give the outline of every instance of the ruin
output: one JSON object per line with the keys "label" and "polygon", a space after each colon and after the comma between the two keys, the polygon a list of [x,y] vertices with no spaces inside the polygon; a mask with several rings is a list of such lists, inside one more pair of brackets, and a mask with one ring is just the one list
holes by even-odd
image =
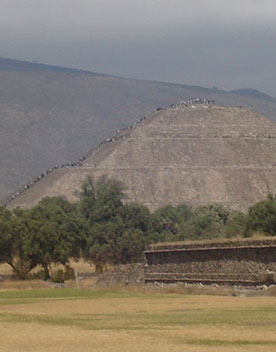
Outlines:
{"label": "ruin", "polygon": [[80,189],[82,182],[89,176],[96,178],[104,174],[123,182],[126,187],[126,201],[133,201],[148,206],[151,211],[166,204],[175,205],[185,203],[192,205],[219,203],[233,209],[244,210],[276,190],[276,123],[269,119],[251,110],[238,107],[225,107],[200,102],[195,104],[177,104],[165,109],[160,109],[141,119],[134,125],[117,132],[93,150],[81,165],[55,170],[48,174],[27,190],[10,202],[9,207],[31,207],[47,196],[62,196],[71,201],[77,200],[75,191]]}
{"label": "ruin", "polygon": [[155,282],[164,283],[174,283],[178,282],[191,283],[234,285],[239,285],[252,286],[276,284],[276,239],[272,237],[263,238],[223,240],[217,240],[156,244],[150,245],[144,253],[145,257],[145,283],[151,283]]}

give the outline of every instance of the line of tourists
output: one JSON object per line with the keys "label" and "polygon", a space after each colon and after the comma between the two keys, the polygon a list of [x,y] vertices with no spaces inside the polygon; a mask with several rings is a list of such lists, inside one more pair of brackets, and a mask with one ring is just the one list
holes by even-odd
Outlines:
{"label": "line of tourists", "polygon": [[[208,105],[215,104],[215,100],[212,100],[197,98],[193,99],[187,100],[165,107],[157,108],[152,112],[143,116],[143,117],[139,119],[133,124],[125,128],[116,130],[114,134],[110,137],[101,142],[97,147],[92,149],[87,153],[76,161],[75,162],[58,165],[55,165],[45,171],[28,183],[26,183],[22,189],[11,195],[5,200],[2,202],[0,202],[0,206],[6,206],[24,192],[26,191],[36,184],[49,174],[54,171],[60,169],[86,166],[89,165],[84,162],[93,155],[107,143],[111,143],[119,139],[124,139],[128,137],[127,131],[131,130],[137,126],[157,112],[170,109],[175,109],[181,106],[194,108],[199,104],[203,104]],[[95,164],[92,164],[92,167],[95,167]]]}

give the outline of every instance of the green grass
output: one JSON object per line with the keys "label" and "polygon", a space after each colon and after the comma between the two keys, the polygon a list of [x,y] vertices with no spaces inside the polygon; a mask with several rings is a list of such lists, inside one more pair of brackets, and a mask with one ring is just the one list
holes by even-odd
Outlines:
{"label": "green grass", "polygon": [[[0,312],[0,326],[5,327],[10,325],[13,332],[20,332],[22,328],[31,330],[34,325],[38,331],[61,331],[65,335],[70,332],[74,332],[75,336],[83,336],[84,341],[92,336],[100,341],[103,335],[116,337],[122,335],[124,339],[127,335],[130,347],[133,336],[140,336],[141,340],[146,337],[157,339],[159,343],[159,349],[161,345],[170,346],[189,346],[192,351],[194,347],[202,351],[218,348],[221,352],[225,349],[236,351],[252,351],[253,347],[257,351],[266,349],[273,350],[271,346],[275,346],[274,331],[276,327],[276,307],[274,299],[250,299],[244,300],[228,297],[216,301],[216,297],[198,297],[189,295],[136,292],[120,290],[102,291],[70,289],[42,289],[36,290],[8,291],[0,292],[0,304],[3,308]],[[112,349],[112,338],[107,344]],[[27,307],[23,305],[31,303],[38,303]],[[21,305],[20,310],[12,305]],[[24,334],[20,340],[25,341]],[[11,348],[8,352],[13,351],[13,344]],[[62,341],[66,345],[66,341]]]}
{"label": "green grass", "polygon": [[93,290],[77,289],[71,288],[73,289],[46,289],[20,290],[0,291],[0,305],[22,304],[29,303],[35,303],[40,300],[45,300],[49,299],[54,300],[64,300],[97,299],[108,299],[137,298],[158,299],[170,298],[171,299],[180,297],[184,298],[188,296],[177,294],[169,294],[147,293],[123,290]]}
{"label": "green grass", "polygon": [[[92,318],[89,316],[73,317],[74,325],[90,325],[93,329],[93,320],[108,322],[115,320],[120,328],[126,328],[130,321],[135,327],[145,324],[150,324],[153,326],[168,326],[199,325],[219,325],[223,324],[232,325],[247,325],[256,326],[266,324],[271,325],[276,324],[276,306],[264,306],[266,307],[234,308],[223,309],[201,308],[193,308],[177,310],[168,310],[164,313],[154,314],[150,314],[142,311],[134,313],[124,313],[112,315],[106,315],[98,314]],[[121,299],[140,298],[154,299],[181,298],[182,299],[190,297],[188,295],[168,294],[150,294],[128,291],[116,291],[102,290],[102,291],[70,289],[42,289],[38,290],[5,291],[0,292],[0,305],[15,305],[36,303],[40,301],[50,300],[54,300],[107,299]],[[30,319],[37,319],[44,323],[44,317],[34,316],[29,316]],[[45,321],[51,323],[56,324],[56,318],[49,317]],[[16,321],[21,319],[20,315],[15,315],[12,319]],[[66,326],[68,324],[66,319],[71,323],[69,318],[62,318]],[[0,315],[1,320],[6,316]],[[110,325],[106,322],[106,329]]]}
{"label": "green grass", "polygon": [[36,290],[28,290],[6,291],[0,292],[0,305],[2,300],[11,300],[15,299],[18,300],[22,300],[22,303],[26,303],[25,299],[45,299],[49,298],[66,299],[74,298],[81,299],[90,299],[113,298],[121,298],[138,297],[144,295],[139,293],[124,291],[100,291],[72,289],[40,289]]}

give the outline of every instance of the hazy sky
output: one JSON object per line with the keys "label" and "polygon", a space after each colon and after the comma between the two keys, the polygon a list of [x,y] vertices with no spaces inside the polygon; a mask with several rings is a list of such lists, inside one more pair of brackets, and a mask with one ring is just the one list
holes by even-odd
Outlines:
{"label": "hazy sky", "polygon": [[73,67],[120,76],[206,86],[207,87],[217,86],[222,89],[228,89],[252,87],[276,96],[276,0],[270,0],[186,0],[0,0],[0,56]]}

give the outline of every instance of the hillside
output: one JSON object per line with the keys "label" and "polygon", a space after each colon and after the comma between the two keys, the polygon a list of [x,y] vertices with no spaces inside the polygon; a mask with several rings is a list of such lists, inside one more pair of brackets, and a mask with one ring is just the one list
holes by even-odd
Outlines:
{"label": "hillside", "polygon": [[158,107],[168,106],[179,101],[194,98],[202,98],[215,99],[219,104],[250,107],[268,117],[275,118],[276,114],[276,103],[274,99],[269,100],[263,99],[261,95],[256,96],[241,94],[237,92],[232,93],[199,87],[127,79],[60,67],[0,58],[0,181],[0,199],[4,199],[10,194],[21,188],[32,179],[54,165],[70,163],[78,159],[101,141],[107,138],[117,130],[132,124],[141,117]]}
{"label": "hillside", "polygon": [[276,186],[276,123],[248,109],[233,107],[221,107],[208,102],[196,100],[196,102],[184,103],[165,109],[160,110],[143,119],[133,127],[117,133],[112,140],[108,139],[88,155],[81,165],[52,171],[10,203],[8,207],[30,207],[46,196],[63,196],[72,201],[76,199],[75,192],[88,175],[95,177],[105,174],[122,181],[127,187],[126,200],[142,203],[153,210],[167,203],[178,204],[185,202],[194,205],[216,202],[235,209],[244,210],[257,201],[266,197],[269,192],[275,192]]}

